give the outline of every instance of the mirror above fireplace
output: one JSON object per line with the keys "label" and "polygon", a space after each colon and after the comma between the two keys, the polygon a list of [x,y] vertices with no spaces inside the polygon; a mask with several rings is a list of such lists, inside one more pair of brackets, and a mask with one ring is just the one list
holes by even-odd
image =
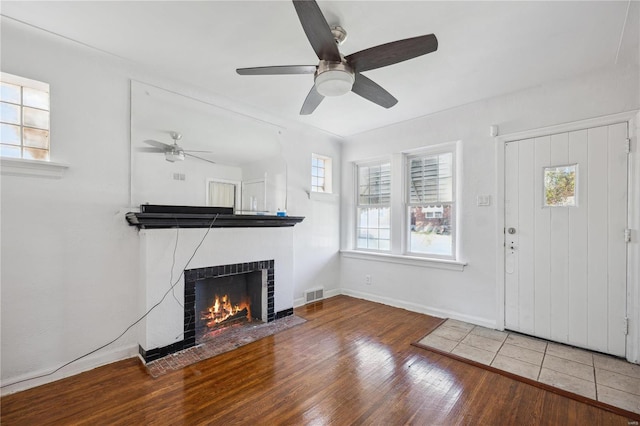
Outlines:
{"label": "mirror above fireplace", "polygon": [[286,210],[287,167],[282,154],[280,140],[282,128],[217,106],[205,100],[171,91],[139,81],[131,81],[131,205],[147,204],[232,207],[236,213],[274,214],[278,211]]}

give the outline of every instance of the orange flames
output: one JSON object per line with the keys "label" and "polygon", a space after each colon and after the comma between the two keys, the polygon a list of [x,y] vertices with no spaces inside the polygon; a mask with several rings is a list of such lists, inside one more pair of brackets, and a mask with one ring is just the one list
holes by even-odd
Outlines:
{"label": "orange flames", "polygon": [[[246,317],[250,321],[250,311],[248,303],[233,304],[227,294],[221,297],[216,294],[214,304],[206,310],[201,313],[201,319],[207,321],[207,327],[215,327],[222,322],[235,316],[242,318]],[[242,311],[247,311],[244,315]]]}

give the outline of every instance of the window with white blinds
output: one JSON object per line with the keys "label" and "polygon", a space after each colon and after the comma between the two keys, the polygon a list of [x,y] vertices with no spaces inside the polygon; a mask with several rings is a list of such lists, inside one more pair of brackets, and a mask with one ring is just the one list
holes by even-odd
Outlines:
{"label": "window with white blinds", "polygon": [[387,161],[373,163],[361,164],[357,165],[357,207],[356,248],[383,251],[389,251],[391,247],[390,241],[391,183],[391,163]]}
{"label": "window with white blinds", "polygon": [[411,254],[427,255],[433,257],[454,258],[455,250],[454,244],[455,226],[454,220],[455,202],[455,190],[454,151],[417,154],[407,156],[406,169],[407,188],[406,209],[408,220],[406,251]]}

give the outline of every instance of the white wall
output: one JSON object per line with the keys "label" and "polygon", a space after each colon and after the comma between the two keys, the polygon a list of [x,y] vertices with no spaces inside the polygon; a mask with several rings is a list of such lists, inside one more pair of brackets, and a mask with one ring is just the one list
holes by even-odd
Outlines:
{"label": "white wall", "polygon": [[[71,166],[61,180],[26,177],[2,176],[1,259],[1,366],[2,394],[44,383],[137,353],[137,334],[135,328],[115,343],[54,375],[10,386],[16,381],[45,373],[112,340],[140,315],[138,271],[139,259],[137,230],[126,224],[124,214],[130,207],[129,78],[145,81],[190,95],[203,93],[188,85],[166,80],[118,59],[36,29],[2,18],[2,71],[46,82],[51,85],[51,117],[52,161],[66,163]],[[335,137],[291,126],[283,143],[289,167],[288,214],[306,216],[305,221],[293,229],[293,248],[306,253],[295,257],[293,276],[293,297],[300,298],[305,289],[320,283],[337,288],[337,257],[339,233],[339,202],[337,198],[319,206],[307,199],[301,187],[310,180],[311,152],[324,150],[340,162],[340,146]],[[226,100],[220,100],[219,105],[225,108],[240,108]]]}
{"label": "white wall", "polygon": [[[462,141],[462,159],[459,227],[461,260],[469,263],[462,272],[342,257],[340,283],[343,293],[350,294],[440,316],[456,318],[488,326],[496,325],[496,243],[501,231],[496,228],[496,216],[503,213],[496,209],[496,178],[497,174],[495,142],[489,134],[489,125],[497,125],[503,134],[637,109],[640,105],[638,67],[612,67],[599,72],[472,104],[358,135],[349,139],[343,146],[342,213],[342,233],[343,249],[351,249],[354,220],[353,162],[371,158],[383,157],[424,146],[454,141]],[[477,207],[476,202],[477,195],[492,195],[491,207]],[[365,285],[365,274],[372,276],[373,285]]]}

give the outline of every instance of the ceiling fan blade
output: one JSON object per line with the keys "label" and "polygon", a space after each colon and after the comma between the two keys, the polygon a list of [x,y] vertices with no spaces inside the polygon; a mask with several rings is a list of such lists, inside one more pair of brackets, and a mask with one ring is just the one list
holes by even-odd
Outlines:
{"label": "ceiling fan blade", "polygon": [[151,147],[140,147],[136,148],[137,153],[138,152],[153,153],[162,153],[166,151],[163,149]]}
{"label": "ceiling fan blade", "polygon": [[157,148],[162,150],[163,152],[167,150],[171,150],[171,149],[173,145],[149,139],[144,141],[144,142]]}
{"label": "ceiling fan blade", "polygon": [[352,88],[353,92],[364,98],[385,108],[390,108],[397,104],[398,100],[376,83],[363,75],[356,72],[355,77],[355,81]]}
{"label": "ceiling fan blade", "polygon": [[306,98],[300,111],[300,115],[310,115],[314,111],[324,98],[324,96],[318,93],[314,85],[311,89]]}
{"label": "ceiling fan blade", "polygon": [[328,61],[341,62],[340,53],[337,46],[328,24],[317,3],[313,0],[293,0],[293,3],[305,33],[313,49],[316,53],[319,59]]}
{"label": "ceiling fan blade", "polygon": [[214,164],[217,164],[213,161],[208,159],[206,159],[202,157],[191,154],[187,152],[184,152],[185,156],[187,156],[201,160],[207,162]]}
{"label": "ceiling fan blade", "polygon": [[182,150],[183,152],[188,153],[211,153],[214,151],[210,151],[194,150]]}
{"label": "ceiling fan blade", "polygon": [[295,66],[268,66],[262,67],[242,68],[236,69],[237,73],[241,75],[278,75],[301,74],[314,74],[318,66],[312,65],[297,65]]}
{"label": "ceiling fan blade", "polygon": [[345,57],[350,66],[357,72],[361,72],[379,68],[397,63],[436,51],[438,47],[438,42],[435,35],[431,34],[428,35],[400,40],[377,46],[351,54]]}

